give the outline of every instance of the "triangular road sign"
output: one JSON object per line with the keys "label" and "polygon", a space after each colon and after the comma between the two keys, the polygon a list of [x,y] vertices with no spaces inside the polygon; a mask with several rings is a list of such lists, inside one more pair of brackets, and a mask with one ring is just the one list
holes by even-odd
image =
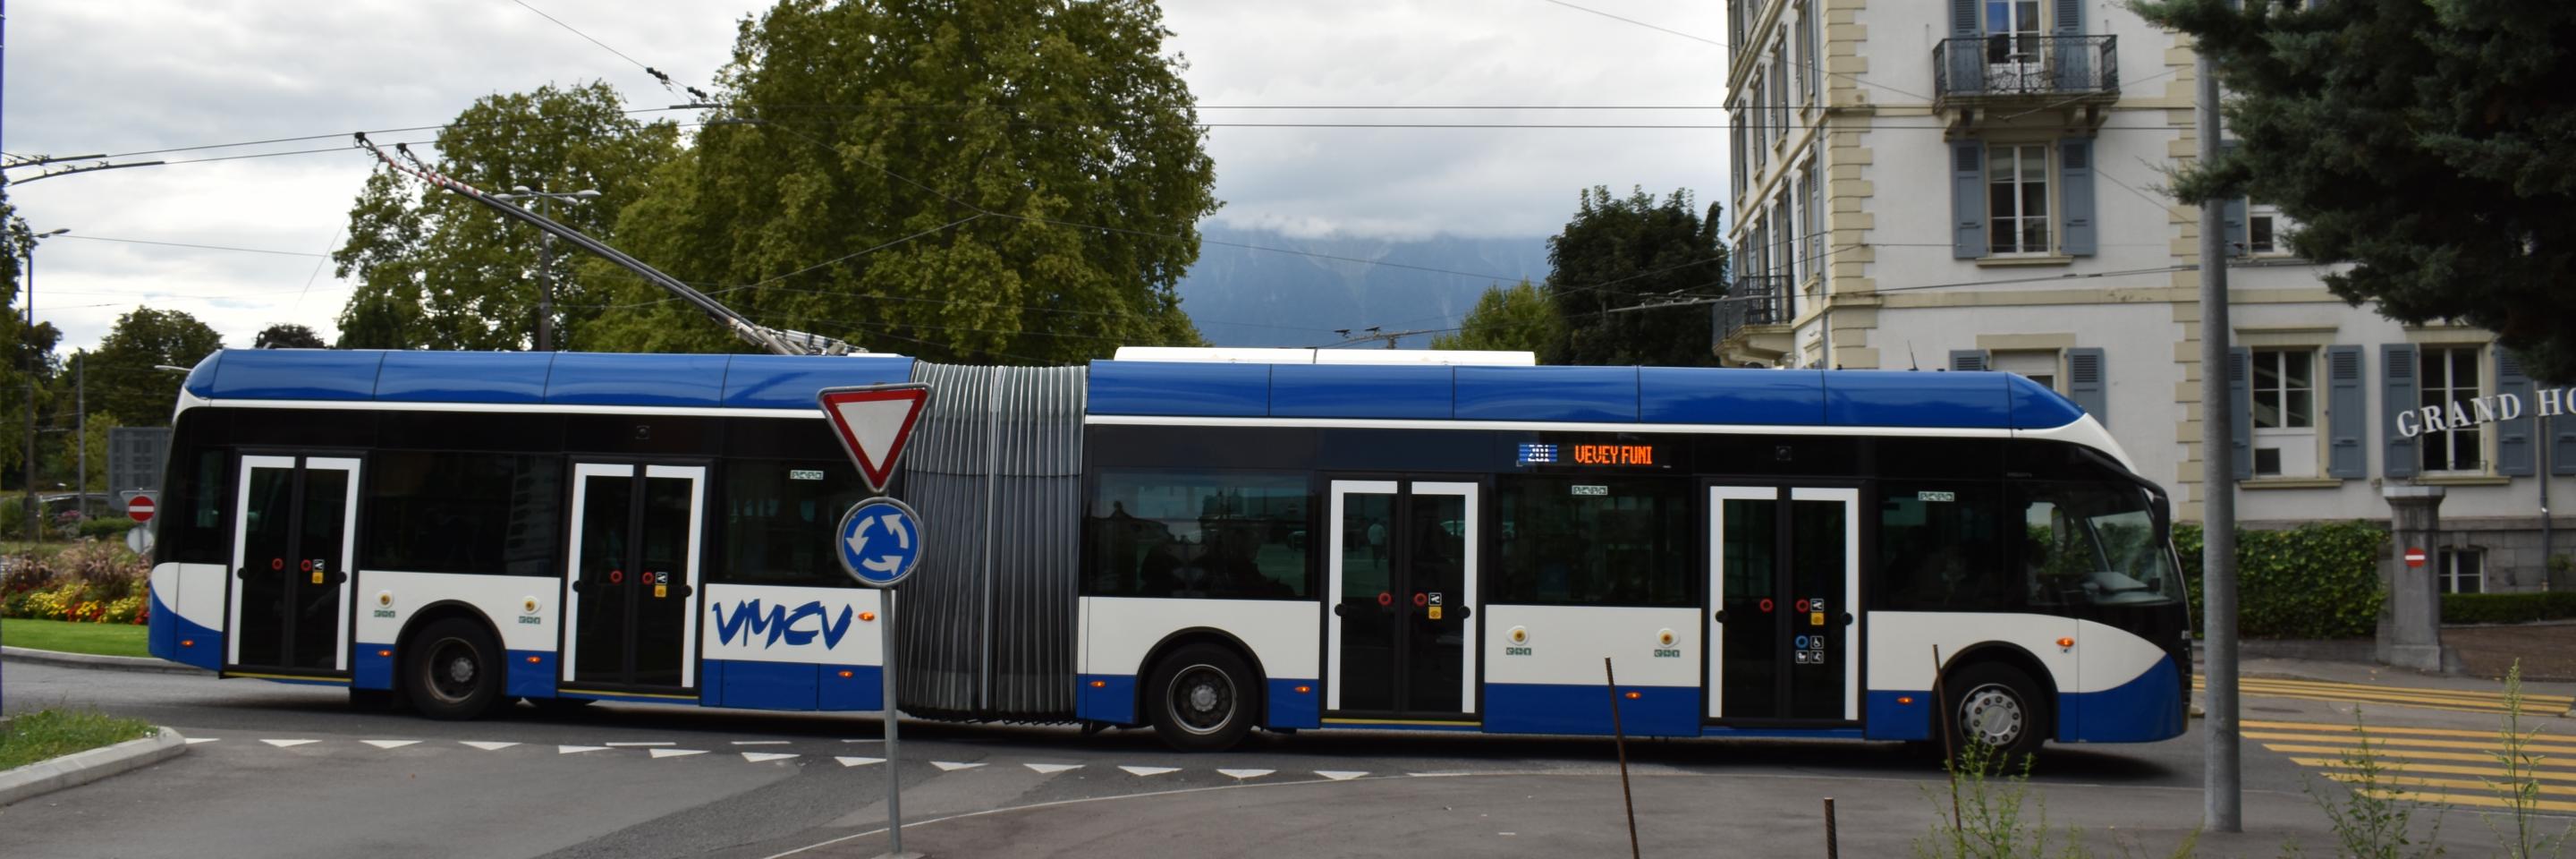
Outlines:
{"label": "triangular road sign", "polygon": [[824,389],[818,393],[818,404],[833,425],[834,431],[872,489],[882,494],[895,468],[929,395],[928,386],[919,384],[893,385]]}

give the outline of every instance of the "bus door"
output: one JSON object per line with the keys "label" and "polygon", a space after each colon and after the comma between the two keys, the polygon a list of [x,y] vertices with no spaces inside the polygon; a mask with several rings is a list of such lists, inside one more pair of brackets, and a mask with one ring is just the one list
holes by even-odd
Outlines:
{"label": "bus door", "polygon": [[1469,618],[1476,603],[1479,491],[1477,483],[1379,480],[1338,480],[1331,482],[1327,592],[1334,601],[1327,621],[1325,710],[1376,717],[1453,720],[1475,713],[1475,625]]}
{"label": "bus door", "polygon": [[694,687],[700,552],[704,504],[705,466],[576,463],[572,495],[562,683],[599,691],[673,694]]}
{"label": "bus door", "polygon": [[240,463],[230,597],[227,621],[227,666],[291,676],[345,676],[348,671],[351,608],[347,565],[352,556],[360,459],[356,458],[278,455],[244,455]]}
{"label": "bus door", "polygon": [[1859,720],[1859,665],[1854,648],[1862,640],[1860,614],[1858,490],[1854,488],[1710,486],[1709,497],[1710,642],[1708,717],[1714,720],[1840,722]]}

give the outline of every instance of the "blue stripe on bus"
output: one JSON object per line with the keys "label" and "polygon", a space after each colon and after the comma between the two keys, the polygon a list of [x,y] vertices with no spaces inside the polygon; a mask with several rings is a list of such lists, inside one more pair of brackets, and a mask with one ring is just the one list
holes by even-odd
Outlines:
{"label": "blue stripe on bus", "polygon": [[1436,365],[1304,365],[1284,364],[1271,367],[1268,397],[1268,415],[1278,417],[1409,419],[1451,420],[1455,386],[1451,367]]}
{"label": "blue stripe on bus", "polygon": [[555,695],[556,679],[559,675],[557,654],[551,651],[523,650],[508,650],[507,655],[508,668],[505,674],[505,693],[512,696],[546,697]]}
{"label": "blue stripe on bus", "polygon": [[[883,709],[883,683],[882,668],[875,666],[840,665],[822,665],[818,693],[818,708],[828,711],[879,710]],[[848,677],[840,676],[843,671],[850,672]]]}
{"label": "blue stripe on bus", "polygon": [[818,706],[818,680],[821,669],[817,664],[708,659],[702,661],[700,687],[706,703],[731,707],[777,710],[815,710]]}
{"label": "blue stripe on bus", "polygon": [[147,622],[150,647],[154,647],[153,654],[166,660],[213,670],[220,670],[225,647],[224,636],[215,630],[191,622],[171,609],[155,593],[152,597],[151,616]]}
{"label": "blue stripe on bus", "polygon": [[1086,414],[1110,415],[1253,417],[1269,416],[1271,364],[1094,361],[1087,378]]}
{"label": "blue stripe on bus", "polygon": [[1646,367],[1639,370],[1640,418],[1644,423],[1813,426],[1825,423],[1825,373],[1813,371]]}
{"label": "blue stripe on bus", "polygon": [[390,654],[394,651],[391,645],[359,642],[353,646],[351,687],[361,689],[389,690],[393,688],[395,672],[395,659],[392,655],[378,655],[381,652]]}
{"label": "blue stripe on bus", "polygon": [[1709,737],[1807,739],[1862,739],[1865,735],[1862,728],[1748,728],[1711,725],[1703,728],[1702,735]]}
{"label": "blue stripe on bus", "polygon": [[817,409],[817,392],[826,387],[871,385],[909,382],[914,362],[909,358],[886,356],[843,356],[824,358],[772,355],[733,355],[724,375],[722,405],[729,408]]}
{"label": "blue stripe on bus", "polygon": [[1077,719],[1122,725],[1140,724],[1136,713],[1137,680],[1131,675],[1077,675],[1077,694],[1074,713]]}
{"label": "blue stripe on bus", "polygon": [[386,353],[374,384],[373,399],[391,401],[417,401],[495,404],[542,404],[554,355],[550,353],[502,352],[429,352],[399,351]]}
{"label": "blue stripe on bus", "polygon": [[[1263,725],[1273,728],[1314,728],[1321,726],[1321,706],[1318,681],[1311,679],[1274,679],[1268,681],[1266,706],[1267,718]],[[1301,685],[1307,690],[1302,693],[1297,690]]]}
{"label": "blue stripe on bus", "polygon": [[[1484,730],[1496,733],[1527,733],[1609,735],[1614,730],[1603,687],[1585,684],[1529,684],[1487,683],[1484,688]],[[1620,730],[1631,736],[1697,736],[1702,730],[1702,693],[1698,687],[1620,686]]]}
{"label": "blue stripe on bus", "polygon": [[384,352],[346,352],[338,350],[285,349],[281,350],[250,350],[264,353],[258,361],[224,360],[237,353],[217,352],[208,391],[201,394],[246,399],[279,399],[333,401],[372,401]]}
{"label": "blue stripe on bus", "polygon": [[2113,688],[2096,692],[2059,695],[2058,741],[2064,742],[2134,742],[2164,740],[2182,734],[2186,728],[2180,676],[2170,656],[2160,658],[2141,675]]}
{"label": "blue stripe on bus", "polygon": [[688,407],[711,407],[720,406],[729,355],[560,353],[555,356],[547,384],[546,403],[553,404]]}
{"label": "blue stripe on bus", "polygon": [[1455,368],[1455,417],[1460,420],[1554,421],[1635,423],[1639,418],[1639,382],[1638,367],[1543,366],[1521,367],[1462,366]]}
{"label": "blue stripe on bus", "polygon": [[[1873,740],[1930,740],[1933,736],[1930,726],[1931,715],[1935,710],[1930,693],[1926,691],[1896,690],[1870,690],[1866,694],[1863,712],[1865,716],[1865,738]],[[1900,703],[1901,698],[1913,703]]]}

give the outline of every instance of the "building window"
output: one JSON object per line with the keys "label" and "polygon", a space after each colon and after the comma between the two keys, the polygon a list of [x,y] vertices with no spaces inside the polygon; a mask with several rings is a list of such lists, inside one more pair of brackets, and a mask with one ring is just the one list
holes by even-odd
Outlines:
{"label": "building window", "polygon": [[1994,254],[2044,254],[2049,250],[2048,145],[2042,144],[1988,146],[1989,250]]}
{"label": "building window", "polygon": [[1803,219],[1803,230],[1806,237],[1804,253],[1808,262],[1807,271],[1812,275],[1820,275],[1823,270],[1823,246],[1821,216],[1820,212],[1822,204],[1819,188],[1817,173],[1821,168],[1821,160],[1811,158],[1807,169],[1801,177],[1801,194],[1806,201],[1801,212]]}
{"label": "building window", "polygon": [[2060,352],[2055,350],[1992,351],[1989,360],[1989,369],[2022,375],[2044,387],[2064,393],[2064,389],[2059,384],[2061,377]]}
{"label": "building window", "polygon": [[2260,349],[2252,351],[2251,382],[2252,425],[2254,429],[2254,472],[2257,476],[2303,478],[2316,476],[2317,456],[2315,362],[2314,349]]}
{"label": "building window", "polygon": [[2444,548],[2439,551],[2439,572],[2443,593],[2484,593],[2483,550],[2475,548]]}
{"label": "building window", "polygon": [[[2452,402],[2472,400],[2481,394],[2480,358],[2482,350],[2478,347],[2450,348],[2422,348],[2422,382],[2418,406],[2448,409]],[[2484,472],[2483,431],[2481,425],[2472,425],[2427,432],[2419,437],[2425,472]]]}
{"label": "building window", "polygon": [[1793,199],[1788,182],[1783,182],[1775,200],[1773,219],[1780,225],[1775,238],[1779,246],[1780,272],[1785,278],[1784,289],[1799,282],[1804,266],[1798,256],[1799,246],[1797,240],[1800,223],[1793,208]]}
{"label": "building window", "polygon": [[2267,203],[2248,202],[2247,208],[2246,253],[2254,256],[2277,255],[2286,255],[2290,252],[2286,239],[2287,219],[2281,215],[2277,207]]}
{"label": "building window", "polygon": [[1773,121],[1778,127],[1780,136],[1785,140],[1792,135],[1789,107],[1789,95],[1790,83],[1788,71],[1788,40],[1783,30],[1782,38],[1777,41],[1777,46],[1773,53],[1773,68],[1770,78]]}
{"label": "building window", "polygon": [[1812,104],[1818,102],[1823,61],[1818,54],[1818,34],[1820,13],[1813,3],[1806,3],[1800,12],[1800,25],[1802,29],[1803,41],[1802,59],[1807,67],[1804,80],[1808,101]]}
{"label": "building window", "polygon": [[1757,183],[1765,161],[1765,154],[1770,147],[1773,130],[1769,127],[1768,114],[1764,101],[1765,91],[1762,71],[1757,67],[1747,88],[1749,103],[1748,119],[1752,130],[1751,137],[1752,147],[1750,164],[1753,178]]}

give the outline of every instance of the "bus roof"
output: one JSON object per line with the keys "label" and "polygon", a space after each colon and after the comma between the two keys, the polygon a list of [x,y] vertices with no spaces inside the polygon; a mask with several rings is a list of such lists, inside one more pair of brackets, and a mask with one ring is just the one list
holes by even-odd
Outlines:
{"label": "bus roof", "polygon": [[[1500,365],[1166,362],[1104,360],[1089,364],[1087,415],[1183,418],[1358,419],[2040,430],[2068,426],[2085,415],[2073,402],[2026,378],[2011,373]],[[209,404],[246,400],[285,401],[786,409],[813,409],[819,388],[910,381],[915,359],[891,355],[813,356],[383,351],[278,349],[218,351],[191,370],[185,393]]]}

